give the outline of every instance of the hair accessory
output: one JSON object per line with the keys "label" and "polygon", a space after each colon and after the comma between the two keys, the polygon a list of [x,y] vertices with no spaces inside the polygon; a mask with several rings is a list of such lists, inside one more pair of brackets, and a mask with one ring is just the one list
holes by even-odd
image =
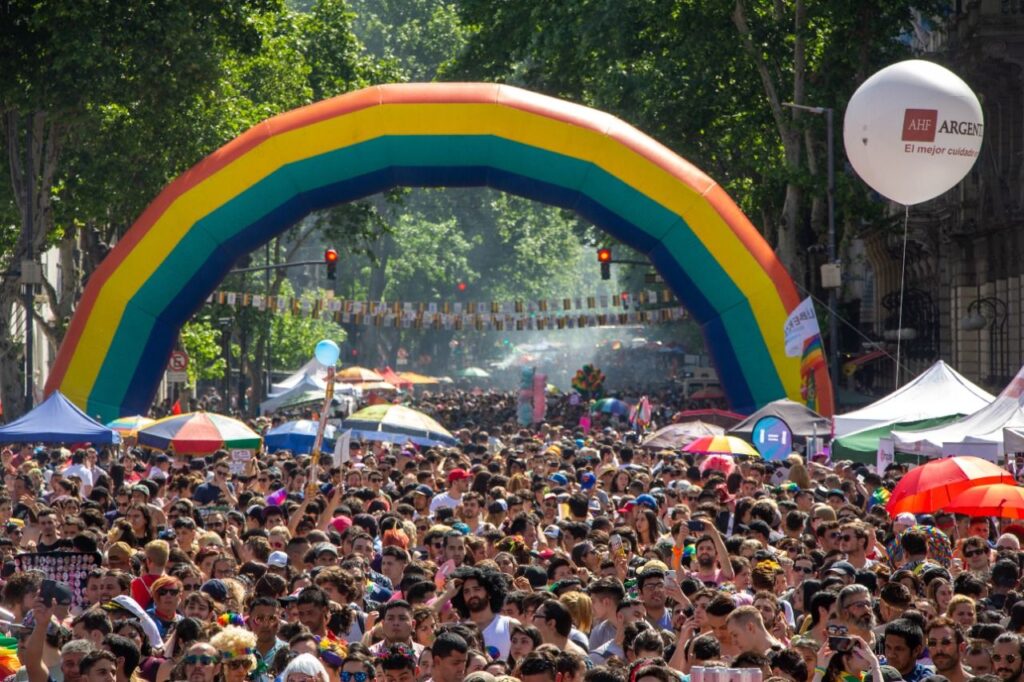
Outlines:
{"label": "hair accessory", "polygon": [[245,622],[242,616],[238,613],[229,611],[222,614],[217,618],[217,623],[223,627],[231,625],[242,627],[245,627]]}
{"label": "hair accessory", "polygon": [[318,644],[317,648],[320,659],[333,667],[340,668],[343,664],[348,655],[347,643],[344,642],[331,640],[328,637],[318,638]]}
{"label": "hair accessory", "polygon": [[222,661],[226,661],[238,658],[242,658],[246,657],[255,656],[256,652],[256,648],[245,648],[240,650],[230,651],[224,651],[220,652],[220,657]]}
{"label": "hair accessory", "polygon": [[379,651],[376,657],[381,660],[400,658],[406,659],[415,663],[416,659],[416,655],[413,649],[407,645],[399,643],[391,645]]}

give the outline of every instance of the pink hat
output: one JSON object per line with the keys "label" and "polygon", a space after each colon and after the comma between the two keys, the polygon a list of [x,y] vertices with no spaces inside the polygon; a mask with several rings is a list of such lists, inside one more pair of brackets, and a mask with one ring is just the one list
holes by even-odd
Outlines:
{"label": "pink hat", "polygon": [[700,470],[702,474],[709,470],[713,470],[721,472],[727,477],[735,470],[736,466],[733,457],[725,455],[710,455],[701,463]]}
{"label": "pink hat", "polygon": [[345,531],[352,526],[352,521],[349,517],[343,516],[332,518],[331,524],[339,534],[344,534]]}

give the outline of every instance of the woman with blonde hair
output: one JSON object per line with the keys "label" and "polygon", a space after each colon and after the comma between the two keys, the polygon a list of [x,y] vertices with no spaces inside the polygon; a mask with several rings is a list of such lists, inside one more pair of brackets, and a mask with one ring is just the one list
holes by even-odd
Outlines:
{"label": "woman with blonde hair", "polygon": [[220,652],[223,674],[225,682],[244,682],[250,673],[257,665],[256,654],[256,638],[255,634],[243,628],[235,626],[228,626],[213,636],[210,640],[210,644]]}
{"label": "woman with blonde hair", "polygon": [[971,597],[961,594],[956,594],[951,599],[946,611],[946,615],[951,618],[966,632],[970,627],[976,623],[976,607],[975,602]]}
{"label": "woman with blonde hair", "polygon": [[794,454],[787,457],[786,462],[789,467],[789,474],[788,479],[796,484],[802,489],[810,489],[812,486],[810,475],[802,459],[799,455]]}
{"label": "woman with blonde hair", "polygon": [[[583,592],[573,591],[562,594],[558,599],[571,615],[575,632],[570,631],[569,639],[582,646],[585,650],[589,650],[589,637],[592,627],[592,613],[593,607],[591,598]],[[587,644],[582,644],[585,639]]]}

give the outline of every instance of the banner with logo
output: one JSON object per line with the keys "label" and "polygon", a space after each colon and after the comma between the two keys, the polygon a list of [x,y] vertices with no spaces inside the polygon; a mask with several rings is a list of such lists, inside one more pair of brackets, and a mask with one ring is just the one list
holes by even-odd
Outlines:
{"label": "banner with logo", "polygon": [[802,357],[805,341],[821,333],[814,308],[812,299],[808,297],[799,304],[790,315],[784,326],[785,352],[788,357]]}

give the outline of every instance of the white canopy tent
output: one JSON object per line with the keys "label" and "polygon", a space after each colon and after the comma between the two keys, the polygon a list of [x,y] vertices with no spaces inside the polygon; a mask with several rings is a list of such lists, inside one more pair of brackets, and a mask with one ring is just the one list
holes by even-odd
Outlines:
{"label": "white canopy tent", "polygon": [[1024,428],[1018,427],[1004,427],[1003,432],[1004,452],[1015,453],[1024,452]]}
{"label": "white canopy tent", "polygon": [[906,385],[873,403],[857,410],[834,417],[835,438],[842,437],[852,432],[898,422],[909,422],[960,414],[967,415],[973,414],[991,403],[996,398],[968,380],[941,359]]}
{"label": "white canopy tent", "polygon": [[1003,427],[1024,427],[1024,366],[1010,384],[987,406],[953,423],[928,431],[894,431],[892,435],[896,450],[934,457],[949,455],[971,454],[993,460],[1003,456]]}
{"label": "white canopy tent", "polygon": [[274,383],[271,388],[270,396],[275,397],[291,389],[310,378],[320,381],[318,387],[322,389],[325,388],[324,380],[328,369],[323,365],[314,357],[298,370],[279,383]]}
{"label": "white canopy tent", "polygon": [[[284,406],[293,406],[312,401],[322,401],[325,396],[326,382],[325,384],[326,368],[314,358],[296,372],[279,383],[273,384],[271,396],[260,404],[260,414],[269,414]],[[356,404],[356,399],[361,395],[361,391],[353,385],[344,383],[335,383],[335,404],[343,404],[347,406],[346,413],[352,411]]]}

